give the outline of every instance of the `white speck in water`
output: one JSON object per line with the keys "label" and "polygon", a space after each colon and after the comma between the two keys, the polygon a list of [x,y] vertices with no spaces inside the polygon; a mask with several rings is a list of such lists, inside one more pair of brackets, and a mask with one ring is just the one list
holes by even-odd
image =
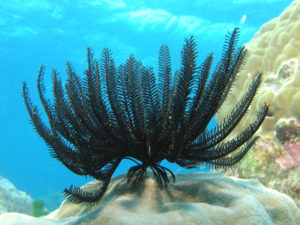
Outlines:
{"label": "white speck in water", "polygon": [[241,18],[239,23],[241,24],[241,25],[245,23],[247,16],[244,14]]}

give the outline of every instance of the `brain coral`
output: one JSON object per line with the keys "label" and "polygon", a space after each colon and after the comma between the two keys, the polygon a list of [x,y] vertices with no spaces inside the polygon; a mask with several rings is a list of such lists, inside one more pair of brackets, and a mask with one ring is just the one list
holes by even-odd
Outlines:
{"label": "brain coral", "polygon": [[293,117],[300,121],[300,72],[299,68],[300,52],[300,0],[295,0],[280,16],[263,25],[250,42],[246,46],[249,52],[247,61],[244,68],[241,72],[238,80],[236,83],[235,88],[231,93],[230,104],[222,107],[217,116],[219,122],[223,116],[228,114],[232,108],[242,96],[243,90],[247,88],[254,74],[258,71],[263,72],[264,76],[264,80],[257,97],[252,104],[253,108],[249,111],[248,118],[243,120],[239,127],[241,128],[247,126],[249,119],[255,116],[262,102],[266,102],[271,105],[270,110],[270,115],[265,121],[261,131],[263,132],[273,131],[273,128],[279,119]]}

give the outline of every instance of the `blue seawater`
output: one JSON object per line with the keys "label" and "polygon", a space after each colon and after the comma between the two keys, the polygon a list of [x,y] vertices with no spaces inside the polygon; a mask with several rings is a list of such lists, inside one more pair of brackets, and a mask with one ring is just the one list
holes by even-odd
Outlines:
{"label": "blue seawater", "polygon": [[[65,62],[70,60],[78,73],[82,75],[86,65],[86,47],[90,46],[95,51],[95,56],[99,58],[101,49],[107,47],[111,49],[117,64],[123,63],[129,54],[133,54],[146,65],[151,65],[157,68],[158,50],[162,43],[168,44],[171,51],[173,71],[180,66],[180,51],[183,44],[184,38],[194,35],[198,43],[199,60],[203,60],[209,52],[215,52],[215,63],[219,57],[224,41],[224,36],[236,26],[241,27],[240,44],[247,43],[263,24],[278,16],[293,0],[270,0],[266,1],[254,0],[198,0],[194,1],[180,0],[168,0],[164,1],[152,0],[64,0],[12,0],[0,2],[0,116],[1,121],[0,138],[0,175],[10,180],[18,189],[28,192],[34,199],[62,191],[66,187],[72,184],[79,186],[85,184],[88,180],[72,173],[57,161],[49,157],[48,150],[41,138],[37,135],[29,121],[29,117],[24,105],[21,93],[22,82],[26,81],[29,85],[34,102],[41,106],[36,89],[36,81],[38,70],[41,64],[46,65],[46,86],[49,96],[51,95],[51,72],[54,67],[60,72],[60,76],[65,80]],[[123,162],[115,174],[125,173],[129,166],[129,162]],[[172,165],[167,166],[175,172],[193,172],[198,170],[186,171]],[[215,126],[216,122],[212,120],[210,126]]]}

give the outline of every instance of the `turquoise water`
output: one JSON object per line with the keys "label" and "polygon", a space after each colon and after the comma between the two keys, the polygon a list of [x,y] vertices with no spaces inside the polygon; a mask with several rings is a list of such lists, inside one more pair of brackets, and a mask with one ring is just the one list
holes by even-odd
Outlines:
{"label": "turquoise water", "polygon": [[[27,192],[35,198],[62,191],[66,187],[72,184],[79,186],[89,181],[70,172],[56,160],[49,157],[46,145],[33,129],[21,95],[22,82],[26,81],[29,85],[33,100],[39,105],[35,83],[40,64],[46,65],[46,88],[51,94],[51,70],[54,68],[61,72],[60,76],[64,79],[65,61],[71,61],[77,72],[81,75],[86,65],[86,47],[91,46],[97,59],[103,46],[111,49],[117,64],[123,63],[129,54],[133,54],[145,64],[157,67],[158,52],[159,46],[163,43],[168,44],[171,51],[173,70],[180,66],[179,57],[184,38],[194,35],[198,43],[199,59],[203,60],[206,55],[213,51],[217,59],[223,44],[224,36],[236,26],[241,28],[240,44],[248,42],[260,26],[280,14],[292,1],[226,0],[221,1],[201,0],[197,1],[177,0],[168,1],[108,0],[76,0],[72,1],[20,0],[1,1],[0,8],[0,113],[1,122],[0,137],[0,175],[10,180],[19,189]],[[117,175],[128,170],[128,162],[123,162],[116,172]],[[172,165],[167,166],[175,172],[187,172]]]}

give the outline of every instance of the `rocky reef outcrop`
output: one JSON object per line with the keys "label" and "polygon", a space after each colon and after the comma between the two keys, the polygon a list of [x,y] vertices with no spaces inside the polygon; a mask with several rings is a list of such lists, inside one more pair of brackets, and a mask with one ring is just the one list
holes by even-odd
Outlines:
{"label": "rocky reef outcrop", "polygon": [[27,214],[32,214],[32,200],[30,196],[25,192],[16,189],[16,187],[8,180],[0,176],[0,215],[1,213],[10,212],[17,212]]}

